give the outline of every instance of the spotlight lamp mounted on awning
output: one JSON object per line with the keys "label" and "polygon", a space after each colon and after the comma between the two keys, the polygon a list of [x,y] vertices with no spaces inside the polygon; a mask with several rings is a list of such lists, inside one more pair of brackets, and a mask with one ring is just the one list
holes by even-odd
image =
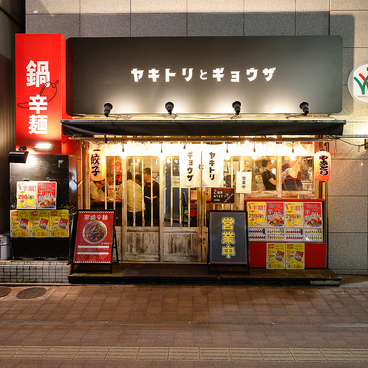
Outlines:
{"label": "spotlight lamp mounted on awning", "polygon": [[110,103],[108,102],[104,104],[104,113],[105,117],[108,117],[113,107],[114,106]]}
{"label": "spotlight lamp mounted on awning", "polygon": [[165,107],[169,115],[172,115],[172,112],[174,107],[174,103],[172,102],[167,102],[165,105]]}
{"label": "spotlight lamp mounted on awning", "polygon": [[233,109],[234,107],[235,115],[239,115],[241,110],[241,102],[239,101],[234,101],[232,104]]}
{"label": "spotlight lamp mounted on awning", "polygon": [[299,107],[301,107],[299,108],[303,111],[303,115],[306,116],[307,116],[310,111],[309,110],[309,106],[308,102],[302,102]]}

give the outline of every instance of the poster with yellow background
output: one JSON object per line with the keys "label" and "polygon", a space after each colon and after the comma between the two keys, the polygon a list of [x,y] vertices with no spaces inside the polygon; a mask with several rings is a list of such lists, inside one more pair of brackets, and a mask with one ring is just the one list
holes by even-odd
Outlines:
{"label": "poster with yellow background", "polygon": [[31,210],[30,213],[30,237],[41,238],[50,236],[49,235],[49,211],[47,210]]}
{"label": "poster with yellow background", "polygon": [[266,206],[265,202],[249,202],[247,203],[248,215],[248,226],[266,227],[265,226],[265,219],[266,221],[265,210]]}
{"label": "poster with yellow background", "polygon": [[304,269],[305,267],[304,257],[305,253],[305,244],[303,243],[287,243],[286,246],[286,268],[289,269]]}
{"label": "poster with yellow background", "polygon": [[267,243],[266,256],[267,257],[266,262],[266,268],[269,269],[284,269],[285,267],[285,243]]}
{"label": "poster with yellow background", "polygon": [[11,210],[10,213],[10,233],[11,237],[29,237],[29,211],[25,210]]}
{"label": "poster with yellow background", "polygon": [[50,213],[50,236],[53,237],[69,237],[69,211],[67,210],[51,210]]}
{"label": "poster with yellow background", "polygon": [[303,227],[303,203],[299,202],[285,202],[285,226],[288,227]]}

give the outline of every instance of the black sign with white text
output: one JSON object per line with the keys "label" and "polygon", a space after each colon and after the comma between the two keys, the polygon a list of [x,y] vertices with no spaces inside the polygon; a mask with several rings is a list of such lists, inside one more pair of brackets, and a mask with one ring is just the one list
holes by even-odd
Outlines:
{"label": "black sign with white text", "polygon": [[241,101],[241,113],[300,113],[299,103],[308,101],[311,113],[336,113],[342,110],[342,38],[338,36],[266,36],[264,37],[186,37],[68,38],[67,43],[67,108],[69,114],[102,114],[104,103],[109,102],[114,106],[110,114],[151,113],[166,113],[165,104],[169,101],[174,103],[173,113],[233,113],[232,102]]}

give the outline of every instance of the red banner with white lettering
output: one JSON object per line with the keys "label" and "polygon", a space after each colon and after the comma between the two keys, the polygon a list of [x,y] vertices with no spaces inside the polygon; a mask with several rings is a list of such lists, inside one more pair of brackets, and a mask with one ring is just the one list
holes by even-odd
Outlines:
{"label": "red banner with white lettering", "polygon": [[29,151],[38,143],[50,143],[54,145],[53,154],[58,154],[62,153],[61,147],[62,135],[60,119],[69,117],[66,113],[66,40],[62,35],[54,34],[17,34],[15,46],[16,58],[16,147],[26,146]]}

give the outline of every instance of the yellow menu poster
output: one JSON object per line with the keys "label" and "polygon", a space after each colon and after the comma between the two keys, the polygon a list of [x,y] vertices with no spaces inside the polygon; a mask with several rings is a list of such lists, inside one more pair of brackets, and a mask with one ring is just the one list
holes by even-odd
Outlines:
{"label": "yellow menu poster", "polygon": [[50,210],[50,237],[69,237],[69,211],[67,210]]}
{"label": "yellow menu poster", "polygon": [[30,237],[34,237],[39,238],[48,237],[49,235],[49,211],[47,210],[31,210],[30,213]]}
{"label": "yellow menu poster", "polygon": [[11,237],[29,237],[29,211],[25,210],[11,210],[10,213],[10,233]]}
{"label": "yellow menu poster", "polygon": [[267,243],[266,258],[267,256],[266,264],[266,268],[269,269],[284,269],[285,267],[285,243]]}
{"label": "yellow menu poster", "polygon": [[247,203],[248,215],[248,226],[266,227],[265,226],[265,218],[266,220],[265,211],[266,206],[265,202],[249,202]]}
{"label": "yellow menu poster", "polygon": [[286,268],[291,269],[304,269],[305,267],[304,259],[305,251],[305,244],[303,243],[287,243],[286,246]]}
{"label": "yellow menu poster", "polygon": [[36,209],[37,187],[37,182],[29,181],[25,181],[23,182],[17,182],[17,209]]}
{"label": "yellow menu poster", "polygon": [[299,202],[285,202],[285,226],[288,227],[303,227],[303,203]]}

